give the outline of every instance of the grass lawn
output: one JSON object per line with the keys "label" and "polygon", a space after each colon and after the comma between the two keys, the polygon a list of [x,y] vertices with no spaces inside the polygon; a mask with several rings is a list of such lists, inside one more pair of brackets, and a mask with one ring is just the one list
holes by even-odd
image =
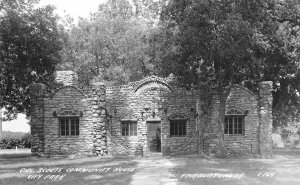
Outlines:
{"label": "grass lawn", "polygon": [[271,159],[265,159],[235,158],[226,159],[212,158],[208,157],[202,158],[196,156],[180,157],[150,157],[136,158],[132,157],[116,158],[107,158],[89,157],[73,159],[61,158],[41,158],[33,157],[26,153],[1,154],[0,150],[0,185],[9,185],[52,184],[68,184],[72,185],[83,184],[99,184],[103,185],[107,184],[142,185],[150,185],[160,184],[173,185],[177,184],[182,185],[192,184],[211,185],[284,185],[300,185],[300,152],[288,153],[282,151]]}
{"label": "grass lawn", "polygon": [[124,185],[130,184],[132,175],[134,174],[136,163],[128,158],[125,161],[124,158],[108,158],[88,157],[76,159],[61,159],[41,158],[33,157],[27,154],[7,154],[3,155],[0,155],[0,185],[30,185],[41,184],[45,185],[52,184],[61,184],[74,185],[85,184],[83,185],[92,184],[126,184]]}
{"label": "grass lawn", "polygon": [[195,184],[208,185],[212,184],[221,185],[244,185],[248,184],[255,185],[300,185],[300,152],[296,155],[276,155],[271,159],[252,159],[248,158],[230,159],[208,158],[201,159],[193,157],[189,158],[181,158],[182,163],[171,170],[179,180],[179,184]]}

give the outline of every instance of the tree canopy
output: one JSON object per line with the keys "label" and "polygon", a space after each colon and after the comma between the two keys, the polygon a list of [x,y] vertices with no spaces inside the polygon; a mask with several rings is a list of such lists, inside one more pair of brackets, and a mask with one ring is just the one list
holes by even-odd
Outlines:
{"label": "tree canopy", "polygon": [[0,1],[0,83],[1,81],[0,94],[1,99],[0,103],[0,107],[4,107],[7,111],[5,114],[7,119],[11,119],[18,113],[25,113],[29,108],[28,88],[30,83],[37,82],[50,83],[53,79],[53,73],[60,60],[59,52],[62,47],[61,43],[62,43],[57,21],[58,19],[53,13],[54,8],[49,6],[38,8],[34,7],[38,1],[34,0],[19,0],[17,1],[5,0]]}
{"label": "tree canopy", "polygon": [[[52,82],[54,70],[72,70],[78,73],[81,86],[88,85],[91,79],[97,77],[113,84],[121,84],[140,79],[151,74],[165,77],[172,73],[188,88],[193,88],[205,83],[218,89],[220,100],[226,101],[228,89],[232,84],[243,84],[255,91],[258,82],[268,80],[273,81],[273,119],[274,126],[284,125],[293,117],[299,115],[299,92],[300,88],[299,57],[299,23],[300,18],[299,6],[291,0],[246,0],[202,0],[198,1],[192,0],[109,0],[100,6],[97,12],[91,14],[89,18],[81,18],[76,26],[67,16],[67,28],[62,28],[58,23],[59,18],[53,14],[54,7],[48,6],[39,9],[34,7],[39,0],[20,0],[16,1],[4,0],[0,2],[0,20],[1,24],[0,33],[0,88],[1,106],[6,107],[9,116],[28,110],[29,105],[28,92],[28,85],[33,82],[42,82],[47,84]],[[225,110],[220,110],[220,123]]]}
{"label": "tree canopy", "polygon": [[156,66],[160,73],[166,76],[170,73],[174,73],[179,76],[183,84],[187,84],[190,86],[197,85],[197,83],[210,81],[211,85],[225,87],[234,83],[242,83],[253,90],[257,90],[257,82],[268,80],[273,81],[274,87],[274,125],[280,125],[287,121],[288,117],[298,112],[299,106],[299,82],[298,66],[299,56],[299,6],[292,1],[276,1],[272,0],[264,1],[254,1],[228,0],[224,1],[210,0],[197,1],[189,0],[181,1],[177,0],[173,0],[165,7],[161,17],[161,24],[159,33],[155,38],[161,42],[156,43],[157,53],[154,60]]}
{"label": "tree canopy", "polygon": [[105,80],[113,84],[121,84],[140,79],[152,73],[153,66],[150,64],[148,55],[149,49],[149,41],[150,33],[155,29],[154,25],[159,10],[158,6],[153,6],[152,1],[146,2],[133,1],[133,4],[126,0],[110,1],[100,5],[98,11],[91,15],[89,19],[80,19],[77,25],[72,25],[68,35],[68,39],[65,43],[65,48],[63,54],[63,63],[57,68],[66,70],[67,69],[76,71],[78,73],[81,85],[87,85],[92,78],[97,77]]}
{"label": "tree canopy", "polygon": [[[221,154],[224,141],[223,122],[224,118],[226,101],[231,85],[243,83],[251,89],[256,90],[258,82],[268,80],[273,81],[274,87],[274,109],[275,125],[279,122],[285,121],[279,117],[283,115],[280,111],[283,111],[286,107],[290,114],[299,110],[299,97],[297,94],[299,91],[298,79],[299,35],[299,8],[293,1],[255,0],[244,1],[240,0],[204,0],[200,1],[188,0],[172,0],[164,9],[161,15],[161,30],[158,37],[164,37],[160,41],[159,54],[154,61],[160,67],[161,73],[165,74],[174,73],[182,83],[191,87],[196,86],[202,83],[207,83],[216,88],[220,102],[219,111],[219,151]],[[281,97],[285,94],[289,96]]]}

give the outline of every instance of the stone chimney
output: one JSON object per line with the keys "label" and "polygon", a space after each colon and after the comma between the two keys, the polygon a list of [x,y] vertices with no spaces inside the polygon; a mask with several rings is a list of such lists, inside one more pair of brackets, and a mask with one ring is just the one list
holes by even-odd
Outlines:
{"label": "stone chimney", "polygon": [[77,84],[78,77],[76,73],[72,71],[57,71],[56,73],[56,77],[55,81],[58,83],[60,83],[64,85],[65,86],[76,86]]}

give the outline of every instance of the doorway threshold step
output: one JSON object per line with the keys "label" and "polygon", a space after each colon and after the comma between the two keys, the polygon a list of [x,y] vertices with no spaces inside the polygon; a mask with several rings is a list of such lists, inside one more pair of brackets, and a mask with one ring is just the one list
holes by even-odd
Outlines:
{"label": "doorway threshold step", "polygon": [[162,155],[162,153],[160,152],[145,152],[144,155],[146,157],[161,157]]}

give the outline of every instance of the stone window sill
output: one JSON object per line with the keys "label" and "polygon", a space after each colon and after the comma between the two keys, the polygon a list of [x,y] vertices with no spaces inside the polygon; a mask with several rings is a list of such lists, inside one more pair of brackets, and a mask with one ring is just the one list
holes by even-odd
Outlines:
{"label": "stone window sill", "polygon": [[231,137],[234,136],[232,137],[237,136],[246,136],[243,134],[224,134],[224,136],[229,136]]}
{"label": "stone window sill", "polygon": [[58,136],[61,138],[77,138],[81,135],[70,135],[68,136]]}
{"label": "stone window sill", "polygon": [[180,136],[170,136],[170,138],[183,138],[187,137],[187,135],[184,135]]}

